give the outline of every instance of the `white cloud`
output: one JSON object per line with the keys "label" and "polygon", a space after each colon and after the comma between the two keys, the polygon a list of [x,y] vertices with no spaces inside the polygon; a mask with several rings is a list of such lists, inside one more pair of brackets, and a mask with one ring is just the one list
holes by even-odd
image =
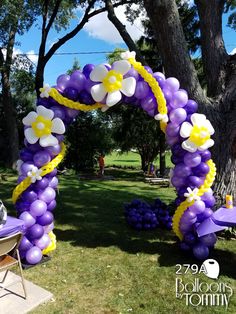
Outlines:
{"label": "white cloud", "polygon": [[35,51],[33,50],[31,50],[26,53],[27,56],[31,61],[32,62],[36,65],[38,61],[38,55],[35,55]]}
{"label": "white cloud", "polygon": [[236,54],[236,48],[235,48],[228,54],[232,55]]}
{"label": "white cloud", "polygon": [[[102,13],[97,15],[90,19],[88,23],[84,26],[84,30],[88,32],[91,37],[100,39],[110,43],[116,44],[123,43],[123,40],[113,24],[109,20],[106,11]],[[135,22],[133,25],[127,21],[125,14],[125,6],[121,6],[117,8],[116,7],[115,12],[120,21],[125,25],[128,32],[134,41],[138,39],[143,35],[143,27],[141,23],[141,18],[135,20]]]}
{"label": "white cloud", "polygon": [[[38,59],[38,55],[35,55],[35,51],[33,50],[31,50],[26,53],[25,53],[30,61],[36,65],[37,65]],[[17,56],[18,55],[22,55],[23,53],[21,49],[13,47],[13,58]],[[6,49],[1,50],[3,51],[4,59],[6,58]],[[25,66],[22,65],[22,67],[19,63],[19,68],[25,69]],[[28,69],[27,67],[26,70]]]}

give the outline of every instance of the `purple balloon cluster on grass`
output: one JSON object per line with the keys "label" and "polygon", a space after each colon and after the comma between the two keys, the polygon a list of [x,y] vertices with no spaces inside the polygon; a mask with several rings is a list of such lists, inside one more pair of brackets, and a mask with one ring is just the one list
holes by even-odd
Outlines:
{"label": "purple balloon cluster on grass", "polygon": [[149,204],[145,202],[138,199],[134,199],[131,203],[125,204],[124,209],[125,207],[125,217],[128,224],[133,228],[137,230],[150,230],[154,229],[158,227],[164,227],[170,230],[172,227],[172,217],[166,204],[159,199],[155,200],[154,204]]}

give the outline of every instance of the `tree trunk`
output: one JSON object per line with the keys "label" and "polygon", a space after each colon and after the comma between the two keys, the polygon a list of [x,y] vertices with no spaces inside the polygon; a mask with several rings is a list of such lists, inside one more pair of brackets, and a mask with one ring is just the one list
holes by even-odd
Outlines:
{"label": "tree trunk", "polygon": [[7,135],[6,146],[7,155],[6,166],[8,167],[15,168],[16,160],[18,159],[19,143],[19,139],[17,123],[17,116],[12,97],[11,93],[10,84],[10,70],[13,60],[13,49],[15,42],[15,37],[17,29],[18,19],[15,24],[11,26],[9,33],[9,39],[7,44],[5,61],[4,59],[2,50],[0,48],[0,57],[1,75],[2,91],[3,105],[4,115],[6,123],[6,131]]}
{"label": "tree trunk", "polygon": [[[227,56],[222,38],[222,6],[225,1],[219,0],[206,1],[200,0],[196,0],[199,12],[201,29],[202,51],[203,56],[204,68],[208,73],[208,91],[209,95],[214,96],[214,100],[206,97],[200,85],[193,65],[191,61],[186,47],[186,43],[183,33],[176,4],[174,0],[144,0],[145,7],[150,18],[164,65],[167,76],[173,76],[180,80],[181,86],[187,90],[190,97],[199,103],[199,112],[205,113],[207,117],[211,122],[215,130],[213,137],[215,144],[212,148],[212,156],[217,168],[217,174],[214,186],[214,192],[219,205],[224,204],[225,194],[232,194],[236,200],[236,88],[236,56]],[[212,6],[214,2],[215,8]]]}
{"label": "tree trunk", "polygon": [[161,132],[160,137],[160,142],[159,159],[160,175],[162,177],[164,177],[165,176],[166,166],[165,151],[166,149],[165,136],[163,132]]}
{"label": "tree trunk", "polygon": [[1,79],[2,85],[3,105],[4,113],[6,124],[7,137],[6,144],[7,155],[8,157],[6,161],[6,166],[8,167],[15,168],[15,164],[17,159],[18,159],[19,145],[19,139],[17,123],[17,117],[12,98],[11,94],[10,87],[9,79],[6,73],[2,73],[2,81]]}

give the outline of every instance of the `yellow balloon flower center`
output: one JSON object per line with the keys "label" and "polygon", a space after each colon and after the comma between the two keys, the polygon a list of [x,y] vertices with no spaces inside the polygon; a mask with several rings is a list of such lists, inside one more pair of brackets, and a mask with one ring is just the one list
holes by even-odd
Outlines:
{"label": "yellow balloon flower center", "polygon": [[107,74],[106,76],[103,80],[103,84],[107,92],[113,92],[121,89],[122,85],[123,75],[120,73],[114,70],[110,70]]}
{"label": "yellow balloon flower center", "polygon": [[196,125],[194,125],[191,131],[190,138],[189,138],[191,142],[192,142],[197,146],[202,146],[206,141],[210,139],[210,135],[209,131],[206,127],[202,126],[200,127]]}
{"label": "yellow balloon flower center", "polygon": [[32,129],[34,130],[35,134],[38,138],[41,138],[42,136],[46,136],[51,134],[52,122],[50,119],[47,119],[42,116],[38,116],[34,122],[32,124]]}

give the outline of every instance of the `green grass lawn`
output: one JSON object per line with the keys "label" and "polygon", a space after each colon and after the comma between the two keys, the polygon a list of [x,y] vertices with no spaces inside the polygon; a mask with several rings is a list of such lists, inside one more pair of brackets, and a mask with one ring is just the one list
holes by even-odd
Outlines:
{"label": "green grass lawn", "polygon": [[[108,168],[109,166],[124,167],[130,167],[140,169],[141,167],[141,159],[139,154],[131,151],[127,153],[124,153],[120,154],[119,152],[113,151],[112,153],[106,156],[105,157],[105,164]],[[169,168],[173,166],[173,165],[170,160],[170,156],[171,156],[170,152],[166,152],[166,166]],[[157,158],[154,163],[158,168],[159,162],[159,158]]]}
{"label": "green grass lawn", "polygon": [[[112,181],[93,181],[80,180],[74,175],[69,176],[63,175],[59,177],[60,182],[59,193],[57,199],[58,205],[55,211],[55,227],[54,231],[57,237],[57,249],[51,255],[50,261],[24,271],[25,278],[52,292],[54,296],[53,300],[39,307],[31,313],[54,314],[68,313],[75,314],[95,314],[130,313],[141,314],[174,313],[178,314],[197,313],[226,313],[225,308],[221,307],[198,307],[186,306],[183,300],[175,299],[176,264],[191,263],[197,263],[193,259],[186,256],[180,251],[176,243],[174,234],[170,231],[159,229],[147,232],[139,232],[129,229],[125,222],[123,214],[123,203],[129,202],[134,198],[139,198],[149,201],[159,197],[167,203],[175,198],[175,194],[172,188],[161,188],[149,185],[137,180],[139,172],[130,170],[126,171],[118,169],[111,173],[119,179]],[[220,281],[228,283],[232,288],[236,288],[236,265],[235,241],[219,240],[212,256],[220,263],[221,269]],[[10,200],[16,177],[9,174],[7,181],[0,181],[0,198],[4,200],[9,209],[9,213],[13,213],[13,207]],[[236,299],[234,294],[229,305],[228,313],[236,313]],[[209,283],[215,282],[201,274],[197,277]],[[193,281],[195,277],[191,275],[186,275],[181,277]]]}

